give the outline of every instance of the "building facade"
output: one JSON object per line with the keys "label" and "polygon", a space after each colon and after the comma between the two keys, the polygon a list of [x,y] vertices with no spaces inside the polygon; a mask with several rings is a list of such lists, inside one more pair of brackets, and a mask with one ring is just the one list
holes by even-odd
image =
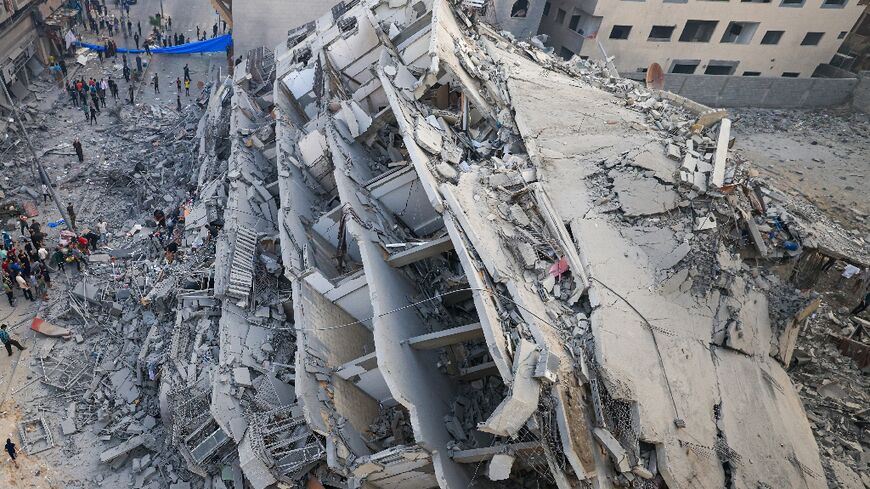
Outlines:
{"label": "building facade", "polygon": [[[0,70],[11,92],[17,96],[24,95],[31,76],[42,69],[52,55],[56,55],[51,43],[43,34],[44,19],[62,5],[62,0],[1,0],[0,5]],[[5,98],[0,96],[0,104],[5,104]]]}
{"label": "building facade", "polygon": [[820,63],[828,63],[865,8],[856,0],[551,0],[545,3],[540,32],[550,36],[548,42],[558,54],[567,59],[575,54],[585,57],[613,56],[617,69],[622,73],[643,72],[652,63],[659,63],[666,72],[693,74],[810,77]]}

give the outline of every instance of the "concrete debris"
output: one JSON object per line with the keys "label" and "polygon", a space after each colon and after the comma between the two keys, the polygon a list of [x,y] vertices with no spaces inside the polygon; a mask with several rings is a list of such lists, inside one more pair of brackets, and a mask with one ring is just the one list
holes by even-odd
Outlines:
{"label": "concrete debris", "polygon": [[[209,82],[196,107],[171,115],[145,104],[130,111],[125,137],[147,143],[142,152],[67,179],[104,178],[110,191],[141,193],[113,230],[63,296],[34,318],[32,328],[46,336],[32,360],[46,395],[41,412],[66,413],[52,418],[71,447],[87,436],[95,440],[104,469],[125,473],[119,486],[184,488],[357,487],[465,488],[478,486],[483,476],[501,487],[826,487],[826,476],[846,488],[864,476],[861,419],[868,392],[831,367],[821,377],[798,368],[796,388],[785,371],[821,347],[836,355],[835,341],[861,359],[867,327],[835,315],[812,289],[836,263],[850,263],[842,278],[857,282],[870,265],[867,247],[815,209],[758,178],[731,149],[731,120],[726,111],[709,109],[617,76],[609,61],[556,58],[540,36],[520,41],[487,25],[486,2],[365,0],[340,3],[322,18],[289,33],[286,44],[239,53],[231,75]],[[21,430],[30,450],[54,447],[48,421],[36,416]],[[840,325],[808,348],[801,337],[820,321]],[[844,463],[822,462],[817,444]]]}

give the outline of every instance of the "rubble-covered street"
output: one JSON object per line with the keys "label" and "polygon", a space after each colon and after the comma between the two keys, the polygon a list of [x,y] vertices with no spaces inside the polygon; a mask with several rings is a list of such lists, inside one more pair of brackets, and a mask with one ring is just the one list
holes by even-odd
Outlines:
{"label": "rubble-covered street", "polygon": [[[18,446],[18,459],[0,464],[0,486],[20,488],[318,489],[513,488],[534,489],[869,488],[870,311],[859,308],[870,284],[870,239],[864,183],[868,172],[866,115],[717,109],[619,77],[607,62],[556,57],[540,38],[520,39],[482,23],[474,2],[438,0],[364,0],[341,2],[318,20],[289,31],[285,44],[242,52],[229,75],[224,54],[154,55],[144,75],[159,74],[165,95],[137,83],[135,101],[110,101],[93,126],[46,72],[16,104],[62,208],[72,204],[77,235],[42,188],[23,134],[9,114],[4,118],[2,201],[5,251],[42,239],[46,255],[7,260],[3,272],[25,276],[23,266],[48,267],[50,287],[30,301],[12,280],[13,302],[0,304],[0,318],[26,349],[0,355],[0,430]],[[81,48],[73,77],[121,77],[121,67]],[[165,0],[179,33],[214,21],[207,2],[188,11]],[[190,68],[199,82],[177,108],[174,81]],[[77,137],[83,145],[83,163],[71,144]],[[21,214],[41,228],[20,228]],[[143,0],[140,15],[160,7]]]}

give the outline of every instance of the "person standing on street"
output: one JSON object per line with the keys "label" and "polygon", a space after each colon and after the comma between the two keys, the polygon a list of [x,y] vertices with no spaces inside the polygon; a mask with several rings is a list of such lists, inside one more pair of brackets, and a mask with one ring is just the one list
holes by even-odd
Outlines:
{"label": "person standing on street", "polygon": [[41,187],[42,188],[43,202],[44,203],[48,202],[50,198],[50,194],[48,186],[44,183],[43,183]]}
{"label": "person standing on street", "polygon": [[76,214],[72,203],[70,201],[66,209],[68,216],[70,220],[70,224],[72,228],[76,228],[75,227]]}
{"label": "person standing on street", "polygon": [[20,214],[22,215],[19,215],[19,224],[21,236],[25,236],[27,232],[28,235],[29,233],[29,228],[27,222],[28,217],[24,214]]}
{"label": "person standing on street", "polygon": [[212,33],[213,31],[213,36],[211,37],[217,37],[218,27],[217,23],[216,22],[213,26]]}
{"label": "person standing on street", "polygon": [[180,98],[180,93],[178,93],[176,99],[177,110],[179,113],[182,109],[182,106]]}
{"label": "person standing on street", "polygon": [[160,93],[159,86],[159,77],[157,73],[155,73],[152,78],[154,90],[155,95]]}
{"label": "person standing on street", "polygon": [[137,51],[139,48],[139,43],[140,37],[138,33],[134,33],[134,40],[136,47]]}
{"label": "person standing on street", "polygon": [[131,83],[128,87],[129,98],[129,102],[131,105],[134,104],[134,89],[132,84]]}
{"label": "person standing on street", "polygon": [[14,291],[11,279],[8,274],[3,274],[3,288],[8,300],[10,308],[15,306]]}
{"label": "person standing on street", "polygon": [[190,73],[188,64],[185,64],[183,68],[184,75],[184,79],[187,80],[191,79],[190,78]]}
{"label": "person standing on street", "polygon": [[186,79],[184,82],[185,92],[186,96],[189,96],[189,92],[191,83],[191,80],[190,79]]}
{"label": "person standing on street", "polygon": [[79,162],[83,162],[84,160],[82,144],[78,138],[75,138],[73,143],[73,147],[75,151],[78,158]]}
{"label": "person standing on street", "polygon": [[90,113],[89,124],[97,124],[97,110],[98,110],[96,106],[97,102],[95,101],[94,101],[90,108]]}
{"label": "person standing on street", "polygon": [[[15,279],[18,286],[22,291],[25,298],[29,299],[31,302],[35,301],[32,291],[27,279],[26,280],[24,276],[24,272],[23,272],[16,275]],[[8,350],[10,350],[10,356],[11,354],[11,348],[7,347]]]}
{"label": "person standing on street", "polygon": [[141,37],[141,32],[142,32],[141,28],[141,24],[140,21],[137,20],[137,27],[138,33]]}

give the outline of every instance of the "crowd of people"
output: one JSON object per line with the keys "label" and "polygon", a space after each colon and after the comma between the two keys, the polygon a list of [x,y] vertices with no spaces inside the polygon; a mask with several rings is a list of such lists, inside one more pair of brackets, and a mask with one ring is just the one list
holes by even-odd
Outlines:
{"label": "crowd of people", "polygon": [[[108,230],[108,223],[102,218],[95,223],[95,229],[86,229],[80,234],[65,230],[61,232],[57,243],[50,253],[46,243],[47,236],[43,230],[41,224],[34,219],[29,222],[27,215],[23,214],[19,216],[20,234],[18,241],[14,239],[7,230],[2,231],[2,243],[0,243],[0,260],[2,268],[4,291],[7,297],[9,305],[15,307],[17,290],[24,299],[32,301],[47,299],[51,283],[51,274],[57,271],[66,271],[66,265],[74,265],[80,272],[83,265],[87,266],[89,254],[96,249],[101,241],[105,241]],[[71,202],[66,209],[71,226],[75,227],[76,214]]]}

